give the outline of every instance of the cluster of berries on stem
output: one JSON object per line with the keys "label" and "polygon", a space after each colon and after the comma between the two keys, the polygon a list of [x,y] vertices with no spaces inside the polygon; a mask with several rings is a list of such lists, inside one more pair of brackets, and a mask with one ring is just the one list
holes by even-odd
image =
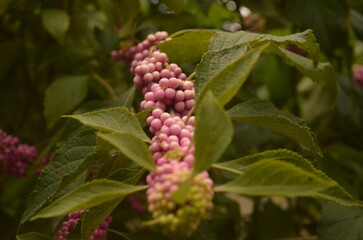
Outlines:
{"label": "cluster of berries on stem", "polygon": [[168,56],[157,49],[156,45],[164,41],[170,40],[166,32],[158,32],[154,34],[149,34],[146,39],[137,45],[132,47],[127,51],[123,50],[113,51],[111,55],[114,61],[125,59],[132,59],[130,71],[134,74],[133,82],[135,87],[143,92],[144,99],[140,104],[141,109],[145,110],[150,108],[154,108],[147,119],[150,132],[155,135],[149,148],[156,164],[156,170],[150,173],[146,179],[148,186],[147,194],[148,208],[154,218],[148,224],[157,228],[165,234],[172,234],[182,236],[191,236],[208,209],[213,208],[212,199],[214,193],[212,189],[213,183],[206,171],[197,174],[192,180],[192,185],[183,204],[173,201],[173,194],[180,188],[181,184],[191,176],[194,164],[194,146],[193,141],[195,117],[190,114],[195,102],[195,94],[194,83],[188,80],[187,76],[177,64],[169,62]]}
{"label": "cluster of berries on stem", "polygon": [[3,172],[9,175],[16,177],[22,177],[26,176],[29,165],[34,161],[38,154],[36,148],[27,144],[21,144],[19,138],[6,133],[0,129],[0,164]]}

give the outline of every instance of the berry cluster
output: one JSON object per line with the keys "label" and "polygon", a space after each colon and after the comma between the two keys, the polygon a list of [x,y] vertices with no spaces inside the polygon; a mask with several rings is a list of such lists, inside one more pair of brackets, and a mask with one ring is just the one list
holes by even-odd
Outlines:
{"label": "berry cluster", "polygon": [[4,172],[15,177],[24,177],[27,173],[28,168],[29,166],[37,156],[37,151],[35,147],[25,144],[20,144],[19,138],[10,135],[1,130],[0,131],[0,163],[2,168]]}
{"label": "berry cluster", "polygon": [[147,176],[147,182],[149,186],[147,192],[148,202],[149,204],[148,209],[152,213],[154,220],[153,220],[160,228],[164,234],[174,234],[184,236],[190,236],[196,229],[201,219],[207,210],[212,208],[212,202],[211,202],[213,195],[212,187],[213,183],[209,177],[207,172],[203,172],[197,175],[193,180],[193,184],[188,194],[184,204],[177,204],[172,199],[172,195],[177,191],[179,187],[191,174],[191,168],[186,162],[180,161],[170,161],[158,167],[156,171]]}
{"label": "berry cluster", "polygon": [[361,87],[363,88],[363,65],[357,65],[353,67],[354,78],[355,82]]}
{"label": "berry cluster", "polygon": [[136,88],[142,90],[144,98],[140,105],[142,109],[155,108],[147,119],[150,132],[155,135],[149,148],[157,165],[156,170],[147,176],[148,192],[147,190],[148,208],[153,216],[152,225],[158,227],[164,234],[174,234],[182,236],[189,236],[193,233],[205,212],[213,206],[212,201],[213,193],[212,189],[213,183],[207,172],[203,172],[194,177],[192,186],[184,203],[180,204],[173,201],[172,196],[179,188],[182,183],[191,175],[194,164],[194,147],[192,140],[194,133],[195,116],[188,116],[194,105],[195,99],[194,83],[188,80],[186,75],[176,63],[169,63],[167,55],[156,49],[156,44],[170,39],[165,32],[159,32],[148,35],[146,40],[136,46],[130,48],[130,53],[122,52],[126,56],[133,56],[130,70],[135,76],[133,80]]}
{"label": "berry cluster", "polygon": [[[54,238],[54,240],[65,240],[71,231],[74,229],[83,213],[84,213],[84,210],[80,210],[75,212],[71,213],[67,216],[68,220],[62,223],[62,227],[59,229]],[[107,232],[107,229],[112,221],[112,217],[108,216],[95,230],[89,240],[104,240],[106,236]]]}

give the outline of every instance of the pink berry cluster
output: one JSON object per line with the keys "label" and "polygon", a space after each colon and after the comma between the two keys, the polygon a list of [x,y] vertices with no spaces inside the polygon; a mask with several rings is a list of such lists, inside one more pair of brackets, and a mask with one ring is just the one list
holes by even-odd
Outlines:
{"label": "pink berry cluster", "polygon": [[201,173],[194,177],[192,186],[188,194],[185,202],[181,204],[174,201],[172,196],[179,188],[182,183],[191,176],[194,164],[194,147],[192,140],[194,133],[195,116],[188,116],[195,103],[195,94],[194,83],[188,80],[186,75],[176,63],[169,63],[167,55],[156,49],[156,44],[170,39],[166,32],[158,32],[147,36],[146,40],[136,46],[130,48],[131,55],[133,56],[130,71],[135,75],[133,81],[136,88],[142,91],[144,99],[139,106],[143,109],[154,108],[147,119],[150,132],[155,135],[149,148],[158,167],[146,177],[147,183],[149,187],[147,191],[148,209],[152,214],[153,218],[151,224],[166,234],[174,234],[182,236],[189,236],[194,232],[206,211],[213,207],[212,198],[214,193],[212,189],[213,183],[206,171]]}
{"label": "pink berry cluster", "polygon": [[[123,60],[130,60],[135,58],[140,59],[149,54],[149,48],[158,44],[166,40],[168,36],[169,35],[165,32],[156,32],[158,33],[148,35],[148,38],[134,46],[132,46],[128,49],[126,50],[122,49],[114,50],[110,54],[113,61],[116,62]],[[146,51],[143,50],[148,50]]]}
{"label": "pink berry cluster", "polygon": [[148,208],[154,219],[152,222],[159,226],[161,230],[164,234],[173,234],[181,236],[190,236],[196,229],[201,219],[205,214],[207,210],[213,208],[212,201],[213,194],[212,187],[213,183],[206,171],[199,174],[193,179],[193,183],[188,193],[184,204],[179,204],[173,201],[172,196],[179,188],[182,183],[190,176],[192,170],[186,162],[173,160],[159,166],[158,166],[156,171],[147,176],[147,180],[149,187],[147,192],[149,205]]}
{"label": "pink berry cluster", "polygon": [[[59,229],[54,238],[54,240],[65,240],[71,231],[74,229],[83,213],[84,213],[84,210],[80,210],[71,213],[67,215],[68,220],[62,223],[62,227]],[[104,240],[106,236],[107,232],[107,229],[112,221],[112,217],[108,216],[95,230],[89,240]]]}
{"label": "pink berry cluster", "polygon": [[4,172],[12,176],[17,177],[22,177],[26,176],[27,172],[29,166],[37,156],[37,151],[35,147],[25,144],[20,144],[19,138],[10,135],[1,130],[0,131],[0,163],[2,168]]}
{"label": "pink berry cluster", "polygon": [[354,66],[353,70],[354,78],[355,82],[361,87],[363,88],[363,65],[358,65]]}

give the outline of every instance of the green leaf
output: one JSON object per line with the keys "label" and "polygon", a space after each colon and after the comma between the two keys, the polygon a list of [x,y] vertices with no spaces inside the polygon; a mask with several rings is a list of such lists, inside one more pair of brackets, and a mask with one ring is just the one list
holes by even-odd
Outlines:
{"label": "green leaf", "polygon": [[211,92],[208,92],[203,99],[196,113],[196,119],[195,134],[193,140],[195,143],[195,159],[194,172],[195,174],[209,168],[211,164],[219,160],[219,159],[231,141],[233,136],[233,127],[231,122],[221,106]]}
{"label": "green leaf", "polygon": [[21,224],[26,221],[49,200],[51,199],[61,185],[63,178],[76,171],[82,164],[87,157],[93,153],[93,149],[96,144],[96,138],[93,130],[83,126],[79,127],[77,123],[78,128],[74,128],[75,124],[70,124],[69,127],[65,128],[64,133],[71,129],[72,131],[58,148],[53,159],[46,168],[42,170],[40,178],[37,180],[36,185],[28,200],[26,208],[21,219]]}
{"label": "green leaf", "polygon": [[110,134],[98,133],[97,135],[114,146],[122,152],[126,156],[141,166],[151,171],[155,169],[155,164],[152,158],[151,152],[149,150],[146,144],[139,138],[131,134],[126,133],[122,134]]}
{"label": "green leaf", "polygon": [[268,34],[260,34],[247,32],[243,31],[239,31],[234,33],[224,32],[219,32],[215,34],[211,40],[211,43],[208,50],[219,50],[232,47],[238,45],[247,43],[250,45],[259,46],[268,43],[272,43],[278,46],[289,44],[293,44],[309,53],[314,62],[317,63],[319,59],[319,46],[316,42],[316,40],[312,30],[308,29],[306,31],[285,36],[276,36]]}
{"label": "green leaf", "polygon": [[146,120],[148,116],[149,116],[151,111],[155,109],[156,108],[148,108],[148,109],[141,111],[135,114],[135,116],[138,120],[141,126],[145,127],[147,125]]}
{"label": "green leaf", "polygon": [[64,38],[64,35],[67,30],[68,29],[70,24],[70,20],[68,15],[66,11],[58,9],[45,9],[42,13],[42,22],[47,31],[55,38],[59,41],[62,42]]}
{"label": "green leaf", "polygon": [[82,239],[87,240],[88,240],[93,233],[94,231],[112,212],[121,202],[124,198],[125,197],[121,197],[120,199],[113,200],[99,205],[92,208],[85,212],[82,217],[82,222],[81,231]]}
{"label": "green leaf", "polygon": [[70,112],[76,107],[80,104],[87,94],[88,82],[88,77],[84,75],[78,75],[74,76],[68,76],[60,78],[54,81],[47,89],[45,93],[44,102],[44,115],[47,121],[48,127],[52,127],[62,114],[66,114]]}
{"label": "green leaf", "polygon": [[334,72],[332,66],[328,63],[324,62],[322,63],[318,63],[315,68],[312,60],[309,59],[294,53],[281,47],[275,47],[271,48],[273,52],[282,57],[288,64],[293,66],[297,68],[300,72],[310,78],[317,83],[321,83],[326,84],[331,87],[333,91],[336,91],[336,86],[334,78]]}
{"label": "green leaf", "polygon": [[233,47],[237,45],[239,45],[255,41],[263,37],[263,35],[262,34],[254,33],[243,31],[239,31],[235,33],[223,32],[217,32],[212,38],[210,42],[209,50],[211,51],[215,51]]}
{"label": "green leaf", "polygon": [[134,192],[140,191],[146,189],[148,186],[136,186],[130,185],[115,181],[104,179],[99,180],[94,180],[90,182],[86,183],[65,195],[51,203],[30,219],[33,220],[40,218],[48,218],[53,217],[62,216],[74,211],[82,209],[87,208],[93,207],[103,203],[123,197]]}
{"label": "green leaf", "polygon": [[246,123],[271,130],[275,132],[289,137],[300,143],[311,150],[321,156],[322,154],[314,134],[307,124],[302,120],[290,114],[285,113],[276,108],[269,102],[265,100],[252,99],[243,103],[235,105],[234,107],[228,110],[228,114],[231,118],[233,120]]}
{"label": "green leaf", "polygon": [[40,233],[35,232],[31,232],[29,233],[18,235],[16,237],[17,240],[48,240],[51,239],[46,236]]}
{"label": "green leaf", "polygon": [[[123,196],[122,198],[110,201],[100,205],[94,207],[90,209],[83,214],[81,232],[82,230],[82,237],[84,240],[88,240],[94,231],[98,226],[98,225],[102,223],[104,219],[112,213],[112,212],[123,199]],[[139,181],[142,175],[145,171],[139,168],[138,169],[119,169],[118,174],[123,178],[116,179],[121,182],[134,185]],[[134,172],[133,170],[138,170]]]}
{"label": "green leaf", "polygon": [[238,159],[218,164],[214,164],[214,167],[220,169],[235,173],[241,175],[234,180],[226,184],[216,187],[215,191],[224,191],[255,196],[282,196],[293,197],[304,196],[318,198],[331,201],[348,206],[363,206],[362,202],[355,199],[348,193],[337,183],[329,178],[326,174],[321,171],[316,169],[309,161],[298,154],[285,149],[278,149],[280,150],[267,151],[257,154],[251,155]]}
{"label": "green leaf", "polygon": [[122,107],[115,108],[111,108],[90,112],[85,113],[76,115],[70,115],[64,116],[75,119],[79,121],[83,124],[90,127],[100,130],[108,132],[126,134],[131,134],[147,142],[150,142],[149,138],[145,134],[140,124],[134,115],[129,112],[126,108]]}
{"label": "green leaf", "polygon": [[192,31],[181,36],[168,41],[166,41],[158,45],[158,47],[161,51],[166,53],[170,62],[177,62],[178,64],[187,63],[195,63],[199,62],[203,54],[208,51],[209,42],[211,37],[216,33],[212,31],[200,30],[195,30],[197,31]]}
{"label": "green leaf", "polygon": [[[269,45],[266,45],[250,50],[243,54],[237,59],[219,71],[218,73],[214,74],[215,68],[219,68],[217,64],[209,64],[209,61],[202,59],[200,65],[205,65],[199,68],[205,69],[206,73],[202,75],[209,75],[209,68],[212,72],[210,78],[199,78],[197,70],[196,72],[197,76],[196,80],[198,86],[202,85],[199,94],[197,91],[197,100],[196,105],[198,109],[200,101],[206,93],[210,89],[217,98],[219,103],[223,106],[236,94],[247,78],[251,71],[253,67],[257,62],[261,54]],[[227,54],[229,56],[229,51],[235,51],[235,48],[231,48],[226,52],[217,52],[214,58],[223,59],[223,56]],[[246,47],[242,45],[241,47]],[[206,63],[208,65],[205,67]],[[200,83],[205,83],[204,85]],[[240,52],[243,53],[244,51]]]}
{"label": "green leaf", "polygon": [[363,234],[363,208],[355,207],[349,207],[341,206],[332,203],[328,203],[323,205],[321,221],[320,225],[318,229],[318,238],[321,240],[329,240],[333,239],[342,240],[359,240]]}
{"label": "green leaf", "polygon": [[215,164],[213,164],[213,167],[216,168],[232,172],[238,174],[242,174],[246,170],[253,164],[261,160],[272,159],[276,159],[287,162],[292,163],[299,167],[317,175],[325,179],[330,179],[324,173],[314,168],[312,164],[306,159],[297,153],[286,149],[279,149],[275,150],[271,150],[249,155],[233,160]]}
{"label": "green leaf", "polygon": [[248,45],[242,44],[243,45],[238,45],[231,48],[223,49],[219,51],[210,51],[204,54],[200,62],[197,66],[195,70],[196,75],[195,82],[195,88],[197,96],[198,96],[200,92],[210,79],[219,72],[226,66],[232,63],[245,54],[248,50]]}
{"label": "green leaf", "polygon": [[162,3],[166,4],[168,8],[170,11],[174,11],[177,14],[179,14],[182,10],[185,4],[185,1],[183,0],[161,0]]}

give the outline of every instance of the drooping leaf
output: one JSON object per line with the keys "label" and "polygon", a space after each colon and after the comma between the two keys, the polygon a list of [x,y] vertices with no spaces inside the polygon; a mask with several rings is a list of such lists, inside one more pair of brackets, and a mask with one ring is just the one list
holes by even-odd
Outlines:
{"label": "drooping leaf", "polygon": [[147,186],[138,186],[130,185],[115,181],[104,179],[99,180],[94,180],[90,182],[86,183],[51,203],[30,219],[33,220],[40,218],[47,218],[51,217],[62,216],[74,211],[82,209],[87,208],[93,207],[106,202],[116,199],[121,198],[131,193],[143,190]]}
{"label": "drooping leaf", "polygon": [[288,44],[293,44],[309,53],[314,62],[317,63],[319,58],[319,46],[316,42],[316,40],[312,30],[308,29],[306,31],[285,36],[276,36],[268,34],[260,34],[247,32],[243,31],[239,31],[234,33],[224,32],[218,32],[212,37],[210,47],[209,45],[209,50],[219,50],[232,47],[238,45],[246,43],[250,45],[260,46],[269,42],[278,46],[282,46]]}
{"label": "drooping leaf", "polygon": [[[269,45],[263,45],[263,46],[250,50],[243,54],[237,59],[222,69],[217,73],[213,75],[210,79],[200,79],[197,74],[196,82],[202,82],[206,84],[196,94],[197,101],[196,104],[197,108],[198,108],[200,100],[205,95],[207,91],[211,90],[222,106],[226,104],[236,94],[247,78],[251,71],[253,67],[257,62],[261,54]],[[200,65],[209,64],[208,61],[203,61],[203,58]],[[215,68],[215,66],[211,64],[206,68],[211,69]],[[228,51],[233,51],[236,49],[232,48]],[[222,54],[227,54],[223,52]]]}
{"label": "drooping leaf", "polygon": [[70,127],[64,129],[66,133],[68,129],[72,129],[72,132],[67,135],[66,140],[62,141],[60,146],[58,148],[53,159],[47,167],[43,169],[34,189],[29,197],[26,208],[21,219],[21,223],[25,222],[49,200],[56,193],[62,182],[63,178],[76,171],[79,166],[81,166],[86,158],[93,153],[93,149],[96,144],[96,138],[94,134],[95,130],[82,126],[81,128],[77,123],[78,128],[72,128],[73,124],[70,124]]}
{"label": "drooping leaf", "polygon": [[340,206],[336,204],[332,203],[327,203],[323,205],[321,223],[318,229],[318,238],[322,240],[328,240],[332,239],[343,240],[359,240],[363,235],[363,208],[359,207],[352,207]]}
{"label": "drooping leaf", "polygon": [[181,36],[168,41],[166,41],[158,45],[158,47],[161,51],[166,53],[170,62],[177,62],[178,64],[185,63],[196,63],[200,61],[201,57],[208,49],[210,38],[214,35],[214,31],[199,30],[195,30],[197,31],[192,31]]}
{"label": "drooping leaf", "polygon": [[62,114],[66,114],[73,110],[77,106],[78,106],[87,95],[88,81],[88,77],[84,75],[78,75],[74,76],[68,76],[60,78],[54,81],[47,89],[45,93],[44,102],[44,115],[47,121],[48,127],[52,127]]}
{"label": "drooping leaf", "polygon": [[269,102],[265,100],[252,99],[242,103],[238,104],[229,110],[228,109],[228,114],[231,118],[233,120],[242,122],[269,129],[280,134],[287,136],[295,140],[319,155],[322,156],[322,154],[314,134],[308,125],[302,120],[290,114],[285,113],[276,108]]}
{"label": "drooping leaf", "polygon": [[290,150],[286,149],[278,149],[276,150],[271,150],[265,151],[258,153],[245,156],[237,159],[224,162],[220,163],[213,164],[213,167],[220,169],[238,174],[242,174],[246,170],[255,163],[261,160],[273,159],[277,159],[281,161],[285,161],[293,164],[300,168],[304,169],[309,172],[314,174],[324,179],[329,180],[330,178],[320,171],[315,168],[314,167],[311,162],[299,154]]}
{"label": "drooping leaf", "polygon": [[327,85],[331,87],[334,92],[336,87],[335,85],[334,74],[332,66],[329,63],[325,62],[318,63],[315,68],[312,60],[308,58],[301,56],[283,48],[278,46],[273,48],[272,47],[272,51],[282,57],[288,64],[293,66],[297,68],[301,73],[310,78],[314,81],[318,83],[322,83]]}
{"label": "drooping leaf", "polygon": [[321,171],[316,169],[309,161],[298,154],[285,149],[278,149],[280,150],[267,151],[218,164],[214,164],[214,167],[241,175],[234,180],[226,184],[216,187],[216,191],[224,191],[255,196],[286,196],[290,197],[305,196],[323,199],[331,201],[348,206],[363,206],[361,202],[355,199],[338,184]]}
{"label": "drooping leaf", "polygon": [[68,28],[70,24],[70,20],[68,15],[66,11],[59,9],[45,9],[42,13],[42,22],[47,31],[55,38],[59,41],[62,42],[64,38],[64,35]]}
{"label": "drooping leaf", "polygon": [[125,134],[123,133],[131,134],[147,142],[150,141],[142,129],[140,124],[134,115],[129,112],[126,108],[122,107],[115,108],[111,108],[75,115],[67,115],[66,117],[72,118],[77,120],[87,126],[100,130],[108,132],[118,133]]}
{"label": "drooping leaf", "polygon": [[214,162],[218,161],[221,156],[231,141],[233,136],[233,127],[231,122],[221,106],[211,92],[208,92],[204,97],[196,113],[196,119],[195,134],[193,140],[195,144],[195,158],[194,173],[200,172],[209,168]]}
{"label": "drooping leaf", "polygon": [[98,133],[97,135],[114,146],[122,152],[126,156],[141,166],[151,171],[155,169],[155,164],[152,158],[151,152],[149,150],[146,144],[139,138],[133,135],[128,133],[120,134],[110,134]]}
{"label": "drooping leaf", "polygon": [[17,240],[49,240],[51,239],[46,236],[40,233],[35,232],[31,232],[29,233],[18,235],[16,237]]}

